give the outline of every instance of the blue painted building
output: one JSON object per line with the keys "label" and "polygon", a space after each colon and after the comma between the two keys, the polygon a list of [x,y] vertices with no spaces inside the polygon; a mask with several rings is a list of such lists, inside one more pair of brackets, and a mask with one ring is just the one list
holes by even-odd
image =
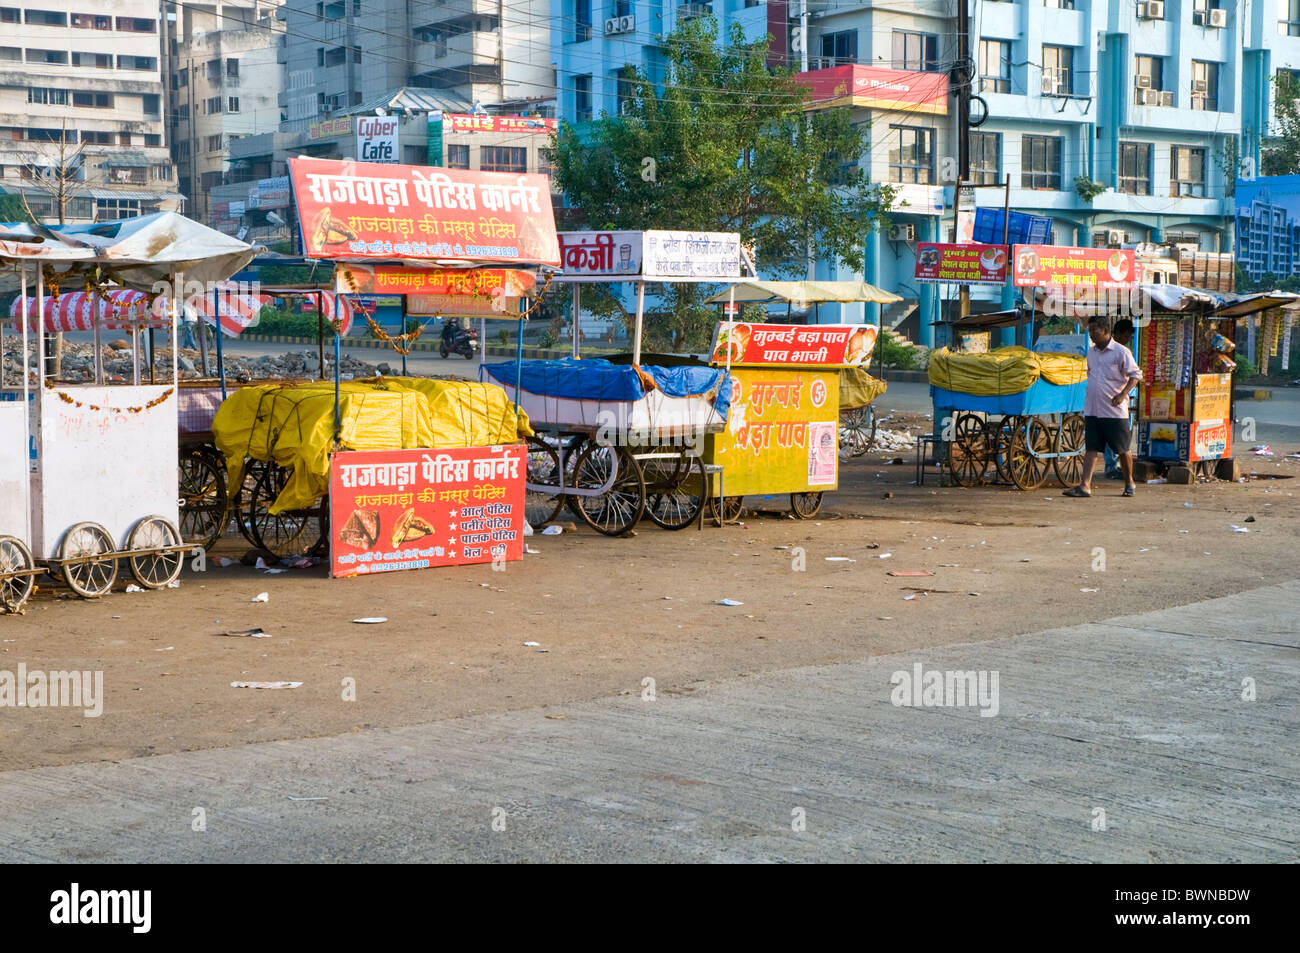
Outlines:
{"label": "blue painted building", "polygon": [[[958,0],[969,4],[972,91],[987,107],[987,118],[971,131],[971,181],[980,186],[1000,186],[1010,177],[1010,208],[1053,218],[1053,242],[1071,245],[1114,245],[1133,242],[1189,241],[1208,251],[1232,250],[1235,212],[1229,156],[1258,164],[1258,137],[1271,129],[1272,79],[1279,70],[1300,70],[1300,0],[1146,0]],[[954,225],[956,110],[930,111],[911,103],[889,105],[869,98],[852,100],[856,120],[870,123],[870,151],[863,157],[873,181],[900,184],[908,203],[895,209],[893,230],[864,236],[867,264],[861,277],[819,262],[813,278],[864,278],[905,296],[905,304],[887,309],[882,319],[928,344],[942,289],[916,285],[912,279],[916,242],[947,240]],[[771,33],[776,50],[799,62],[798,6],[729,0],[709,5],[591,0],[554,0],[553,50],[562,117],[572,122],[618,112],[620,70],[631,64],[663,78],[658,37],[672,30],[678,18],[711,9],[723,28],[740,21],[749,35]],[[867,70],[964,75],[957,67],[956,7],[952,0],[911,0],[860,4],[810,1],[806,38],[809,78],[850,65]],[[874,319],[872,306],[822,307],[821,321]],[[1006,292],[974,288],[973,308],[990,311],[1011,303]],[[976,189],[977,205],[1001,207],[1002,188]],[[1089,201],[1076,186],[1083,177],[1104,189]],[[573,31],[579,22],[590,23],[583,37]],[[977,101],[972,118],[985,112]]]}

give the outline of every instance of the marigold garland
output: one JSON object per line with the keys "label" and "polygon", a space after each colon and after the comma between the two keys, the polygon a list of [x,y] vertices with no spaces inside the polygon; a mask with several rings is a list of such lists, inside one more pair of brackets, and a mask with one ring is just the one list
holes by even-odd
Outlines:
{"label": "marigold garland", "polygon": [[81,402],[66,393],[55,388],[53,382],[47,379],[44,386],[63,402],[79,409],[85,408],[95,412],[105,411],[118,414],[125,413],[138,414],[162,404],[174,393],[175,387],[169,387],[158,397],[150,401],[142,407],[106,407]]}

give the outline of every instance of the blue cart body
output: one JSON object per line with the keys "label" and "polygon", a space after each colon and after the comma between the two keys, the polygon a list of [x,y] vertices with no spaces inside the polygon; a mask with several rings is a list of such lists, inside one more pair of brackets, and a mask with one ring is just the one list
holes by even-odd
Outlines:
{"label": "blue cart body", "polygon": [[1046,414],[1077,413],[1083,410],[1086,381],[1068,385],[1054,385],[1041,377],[1026,390],[1018,393],[994,396],[982,396],[948,390],[931,385],[930,390],[935,409],[935,418],[938,422],[950,411],[978,412],[1000,416],[1028,416]]}

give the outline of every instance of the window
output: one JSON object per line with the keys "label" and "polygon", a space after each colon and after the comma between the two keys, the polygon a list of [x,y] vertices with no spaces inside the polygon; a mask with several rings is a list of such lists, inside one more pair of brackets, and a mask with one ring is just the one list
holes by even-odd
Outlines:
{"label": "window", "polygon": [[1206,148],[1187,146],[1173,146],[1171,150],[1171,173],[1170,194],[1177,196],[1205,196]]}
{"label": "window", "polygon": [[205,140],[205,147],[207,152],[220,152],[222,148],[222,136],[219,134],[207,136]]}
{"label": "window", "polygon": [[[1163,90],[1163,57],[1139,55],[1135,57],[1135,75],[1138,79],[1135,85],[1140,88],[1149,88],[1155,90]],[[1145,83],[1141,80],[1145,79]]]}
{"label": "window", "polygon": [[107,109],[112,108],[114,103],[112,94],[104,93],[74,92],[72,96],[73,105],[78,107]]}
{"label": "window", "polygon": [[1151,144],[1145,143],[1121,142],[1119,160],[1119,192],[1124,194],[1139,195],[1151,195]]}
{"label": "window", "polygon": [[1053,136],[1032,136],[1026,135],[1021,138],[1021,188],[1060,190],[1061,186],[1062,171],[1061,138]]}
{"label": "window", "polygon": [[591,75],[574,76],[574,99],[575,107],[574,112],[575,122],[586,122],[592,120],[592,79]]}
{"label": "window", "polygon": [[626,111],[626,105],[635,99],[636,83],[636,76],[634,67],[628,66],[615,71],[617,103],[617,110],[619,115],[624,115]]}
{"label": "window", "polygon": [[147,115],[156,116],[160,114],[160,97],[156,94],[145,94],[141,96],[142,106],[142,111]]}
{"label": "window", "polygon": [[933,184],[934,130],[929,128],[891,125],[891,138],[897,133],[897,145],[891,148],[889,153],[890,181],[900,183]]}
{"label": "window", "polygon": [[181,141],[176,144],[176,152],[178,161],[187,161],[190,157],[190,141]]}
{"label": "window", "polygon": [[449,144],[447,147],[447,165],[450,168],[461,169],[470,169],[470,147],[466,144]]}
{"label": "window", "polygon": [[574,0],[574,31],[571,42],[580,42],[592,39],[592,9],[591,0]]}
{"label": "window", "polygon": [[613,9],[613,17],[629,16],[634,14],[634,12],[632,0],[614,0]]}
{"label": "window", "polygon": [[20,12],[19,8],[9,7],[0,7],[0,22],[7,23],[16,23],[20,22]]}
{"label": "window", "polygon": [[1074,0],[1043,0],[1044,7],[1072,10],[1075,9],[1075,5]]}
{"label": "window", "polygon": [[67,105],[69,100],[67,90],[39,87],[29,87],[27,103],[46,105]]}
{"label": "window", "polygon": [[857,30],[846,30],[831,33],[823,34],[821,38],[821,55],[823,59],[830,58],[831,62],[822,64],[824,68],[857,63]]}
{"label": "window", "polygon": [[178,81],[179,87],[183,88],[188,86],[188,68],[182,68],[179,72],[179,77]]}
{"label": "window", "polygon": [[95,199],[96,221],[108,221],[138,216],[141,212],[139,199]]}
{"label": "window", "polygon": [[22,52],[20,48],[12,47],[0,47],[0,62],[22,62]]}
{"label": "window", "polygon": [[1278,24],[1278,31],[1280,35],[1300,36],[1300,0],[1280,0],[1280,10],[1281,18]]}
{"label": "window", "polygon": [[188,104],[181,104],[176,111],[176,116],[179,121],[188,121],[190,116],[190,108]]}
{"label": "window", "polygon": [[1059,95],[1071,95],[1074,91],[1072,61],[1073,48],[1069,47],[1046,45],[1042,46],[1042,72],[1044,92],[1053,92]]}
{"label": "window", "polygon": [[114,141],[114,137],[112,132],[104,131],[93,131],[83,130],[80,134],[80,138],[83,143],[104,145],[111,145]]}
{"label": "window", "polygon": [[355,45],[352,49],[352,60],[354,64],[360,64],[362,55],[361,48]]}
{"label": "window", "polygon": [[149,134],[147,133],[143,135],[144,141],[144,145],[147,147],[160,147],[162,144],[160,134]]}
{"label": "window", "polygon": [[59,50],[41,50],[28,48],[26,59],[28,64],[49,64],[66,65],[68,61],[68,52]]}
{"label": "window", "polygon": [[527,147],[483,146],[480,149],[480,171],[506,172],[523,174],[527,171],[526,165],[527,153]]}
{"label": "window", "polygon": [[226,67],[225,71],[227,78],[236,79],[239,77],[239,60],[236,58],[228,58],[226,61]]}
{"label": "window", "polygon": [[1001,135],[997,133],[983,133],[975,132],[970,134],[970,182],[977,185],[996,185],[1002,181],[1000,170]]}
{"label": "window", "polygon": [[937,49],[937,39],[936,35],[894,30],[892,36],[892,67],[899,70],[926,71],[937,69],[938,64]]}
{"label": "window", "polygon": [[74,52],[72,56],[72,65],[82,67],[104,68],[109,69],[113,68],[113,56],[109,54],[81,53]]}
{"label": "window", "polygon": [[1192,60],[1192,106],[1193,110],[1218,111],[1219,107],[1218,87],[1219,63]]}
{"label": "window", "polygon": [[218,171],[203,172],[200,177],[200,185],[202,189],[206,191],[218,186],[222,185],[222,173]]}
{"label": "window", "polygon": [[334,2],[325,6],[324,11],[324,15],[325,19],[340,19],[344,17],[345,13],[345,4],[339,0],[339,2]]}
{"label": "window", "polygon": [[[153,178],[163,181],[170,181],[172,173],[172,166],[168,163],[153,164],[151,168]],[[146,141],[146,145],[150,144]]]}
{"label": "window", "polygon": [[110,165],[107,169],[106,181],[113,184],[122,184],[143,185],[147,183],[147,169],[143,167],[114,167]]}
{"label": "window", "polygon": [[328,68],[341,66],[345,65],[347,58],[347,50],[343,47],[336,47],[326,51],[324,58],[324,65]]}
{"label": "window", "polygon": [[239,97],[229,97],[227,101],[227,112],[233,113],[237,113],[240,111],[239,104]]}
{"label": "window", "polygon": [[1011,73],[1011,42],[1000,40],[981,40],[979,46],[979,68],[980,72],[979,89],[982,92],[1009,93]]}
{"label": "window", "polygon": [[157,30],[156,20],[150,19],[127,17],[118,17],[116,21],[118,32],[151,33],[155,33]]}
{"label": "window", "polygon": [[75,13],[70,15],[70,25],[74,28],[82,29],[111,30],[113,22],[111,17],[107,16],[82,13]]}
{"label": "window", "polygon": [[[35,128],[28,128],[26,138],[31,141],[54,142],[59,142],[63,140],[63,131],[59,129]],[[76,141],[76,134],[70,131],[67,136],[67,141],[72,142]],[[83,141],[85,141],[84,133],[83,135]]]}
{"label": "window", "polygon": [[222,97],[209,97],[205,103],[205,114],[216,114],[222,112]]}
{"label": "window", "polygon": [[26,12],[25,23],[46,26],[67,27],[67,13],[55,11],[27,9]]}
{"label": "window", "polygon": [[131,56],[118,56],[118,68],[123,69],[145,71],[152,71],[157,69],[157,57]]}
{"label": "window", "polygon": [[323,47],[321,48],[317,48],[317,67],[324,67],[325,63],[325,52]]}

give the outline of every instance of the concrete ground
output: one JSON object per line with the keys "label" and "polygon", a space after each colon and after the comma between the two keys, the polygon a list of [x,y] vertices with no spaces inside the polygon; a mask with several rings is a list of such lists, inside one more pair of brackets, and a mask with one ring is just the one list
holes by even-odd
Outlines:
{"label": "concrete ground", "polygon": [[[0,775],[0,861],[122,862],[153,861],[681,861],[1296,862],[1300,857],[1300,759],[1293,741],[1300,724],[1293,688],[1300,680],[1300,581],[1204,602],[992,642],[969,643],[710,682],[649,698],[645,689],[584,702],[379,730],[101,763],[12,771]],[[925,669],[997,672],[997,715],[985,718],[976,707],[904,707],[891,704],[891,675],[920,663]]]}

